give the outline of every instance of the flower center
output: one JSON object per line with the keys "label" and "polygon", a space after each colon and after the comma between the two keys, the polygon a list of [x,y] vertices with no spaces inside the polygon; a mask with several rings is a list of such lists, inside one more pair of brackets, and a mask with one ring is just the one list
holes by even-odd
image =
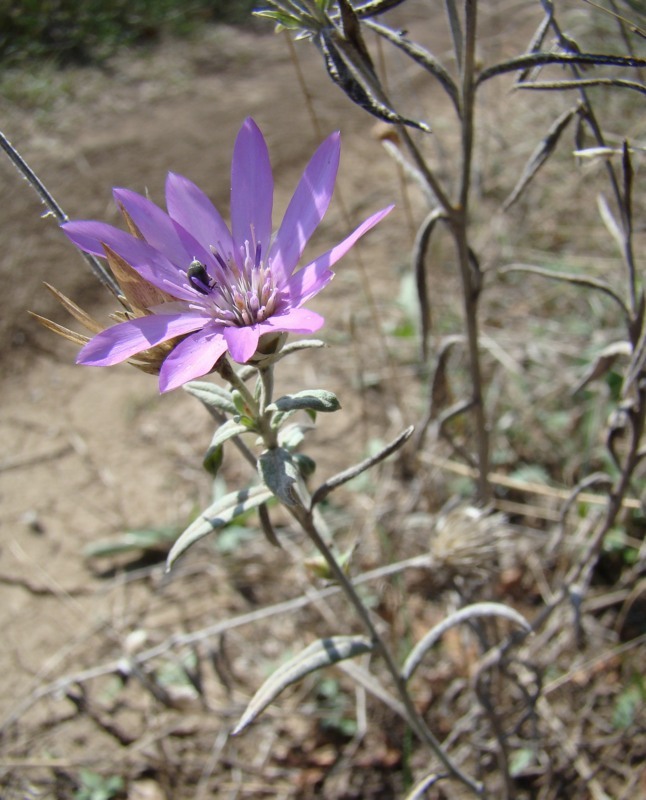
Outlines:
{"label": "flower center", "polygon": [[204,296],[204,303],[199,303],[202,307],[206,306],[218,323],[228,326],[244,327],[263,321],[275,313],[281,294],[275,285],[270,265],[263,263],[260,244],[252,251],[251,244],[247,241],[241,250],[242,260],[241,268],[231,254],[225,259],[214,245],[210,248],[215,258],[216,265],[207,270],[206,266],[197,260],[192,261],[187,270],[187,278],[192,287]]}

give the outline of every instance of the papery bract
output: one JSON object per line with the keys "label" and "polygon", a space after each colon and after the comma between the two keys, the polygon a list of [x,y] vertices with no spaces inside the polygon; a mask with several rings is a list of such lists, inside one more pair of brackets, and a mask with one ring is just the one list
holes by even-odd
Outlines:
{"label": "papery bract", "polygon": [[319,314],[301,307],[333,279],[332,265],[391,210],[392,205],[372,215],[341,243],[295,272],[306,244],[327,211],[333,192],[340,156],[340,134],[334,133],[320,145],[304,171],[277,232],[272,236],[273,180],[266,143],[256,123],[248,117],[236,138],[231,169],[231,229],[202,191],[188,179],[170,172],[166,184],[166,212],[145,197],[126,189],[114,189],[115,200],[126,216],[131,233],[94,221],[72,221],[61,226],[70,239],[84,251],[102,257],[111,254],[126,262],[147,282],[159,290],[164,300],[95,335],[80,351],[76,363],[108,367],[173,340],[173,347],[160,366],[160,391],[167,391],[209,372],[226,352],[238,363],[245,363],[256,353],[261,335],[282,333],[313,333],[325,322]]}

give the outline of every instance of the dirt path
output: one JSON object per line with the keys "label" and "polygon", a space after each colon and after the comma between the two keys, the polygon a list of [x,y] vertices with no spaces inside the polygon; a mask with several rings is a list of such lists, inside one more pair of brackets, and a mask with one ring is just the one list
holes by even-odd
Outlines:
{"label": "dirt path", "polygon": [[[23,773],[23,780],[48,780],[38,765],[43,754],[70,764],[106,768],[114,741],[83,716],[66,725],[62,722],[74,709],[64,692],[26,709],[42,689],[56,679],[105,662],[127,649],[128,636],[139,630],[152,643],[171,631],[219,619],[247,607],[243,595],[256,601],[281,599],[273,584],[281,567],[255,543],[251,549],[266,562],[261,567],[242,557],[233,577],[217,562],[203,579],[209,602],[197,598],[187,611],[187,579],[178,577],[178,589],[162,580],[160,568],[145,580],[129,582],[128,573],[102,577],[83,560],[83,548],[100,538],[131,529],[161,526],[181,528],[195,510],[209,502],[210,486],[199,465],[211,426],[200,408],[180,392],[160,399],[154,379],[127,367],[110,370],[86,370],[73,366],[74,347],[41,330],[25,315],[28,308],[69,324],[41,286],[46,279],[96,314],[106,314],[112,305],[53,223],[39,219],[43,208],[5,160],[0,160],[3,214],[0,276],[5,293],[5,311],[0,319],[2,415],[0,421],[0,618],[4,643],[0,655],[2,717],[18,720],[6,730],[8,760],[34,757],[37,763]],[[142,58],[119,57],[107,71],[70,72],[70,96],[57,99],[49,111],[38,114],[1,101],[3,128],[71,217],[117,221],[109,189],[121,185],[147,192],[160,203],[167,170],[192,177],[227,213],[231,144],[244,117],[251,114],[265,132],[277,180],[277,207],[282,210],[319,137],[313,130],[283,38],[215,29],[199,43],[170,43]],[[380,145],[371,135],[371,120],[355,108],[329,82],[312,47],[301,47],[298,52],[313,95],[323,136],[343,122],[342,195],[353,221],[392,200],[394,169],[382,159]],[[350,325],[370,325],[355,266],[339,274],[318,308],[331,317],[331,338],[349,340]],[[356,358],[379,371],[383,365],[370,343],[343,362],[329,353],[304,359],[293,367],[299,378],[343,393],[349,389]],[[360,452],[368,436],[369,420],[359,408],[322,428],[322,443],[343,435],[345,453]],[[374,264],[397,263],[395,228],[405,229],[401,214],[393,216],[389,239],[377,230],[361,254],[374,278]],[[351,226],[336,202],[314,242],[320,253]],[[374,280],[375,297],[393,298],[399,287],[395,270]],[[259,580],[273,565],[272,582]],[[211,604],[215,593],[220,600],[216,613]],[[226,474],[235,480],[235,467]]]}

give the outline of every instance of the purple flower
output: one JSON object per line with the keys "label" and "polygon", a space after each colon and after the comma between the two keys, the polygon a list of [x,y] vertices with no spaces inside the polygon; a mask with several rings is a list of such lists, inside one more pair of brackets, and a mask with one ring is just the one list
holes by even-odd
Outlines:
{"label": "purple flower", "polygon": [[334,133],[321,144],[306,167],[277,232],[272,236],[273,181],[266,143],[254,120],[246,119],[235,141],[231,172],[231,231],[205,194],[188,179],[170,172],[166,184],[167,213],[143,196],[126,189],[114,189],[114,198],[126,217],[130,234],[102,222],[78,221],[63,224],[64,232],[80,249],[109,260],[125,262],[149,285],[157,301],[126,316],[130,318],[97,334],[78,353],[77,364],[107,366],[125,361],[163,343],[173,343],[159,370],[162,393],[211,372],[219,358],[227,351],[236,362],[245,363],[257,352],[260,336],[288,333],[313,333],[325,322],[320,315],[301,307],[333,278],[331,266],[392,209],[392,205],[369,217],[346,239],[299,270],[295,270],[306,244],[327,211],[332,195],[340,156],[340,134]]}

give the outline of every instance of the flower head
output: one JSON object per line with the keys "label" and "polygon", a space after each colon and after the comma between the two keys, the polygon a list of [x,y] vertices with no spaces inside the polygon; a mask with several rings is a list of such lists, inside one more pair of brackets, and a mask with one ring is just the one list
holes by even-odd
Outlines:
{"label": "flower head", "polygon": [[391,210],[391,206],[371,216],[343,241],[299,270],[295,270],[306,244],[328,209],[334,187],[340,154],[340,135],[335,132],[320,145],[304,171],[277,232],[272,235],[273,180],[266,143],[254,121],[248,117],[236,138],[231,169],[231,229],[199,187],[186,178],[170,172],[166,184],[166,213],[147,198],[126,189],[114,189],[114,196],[128,223],[129,233],[99,221],[74,221],[61,226],[71,241],[84,251],[107,259],[110,266],[130,275],[130,284],[137,287],[137,295],[125,320],[96,334],[80,351],[76,363],[95,366],[109,366],[155,350],[164,342],[169,351],[159,366],[160,391],[167,391],[210,372],[225,353],[241,364],[255,355],[261,336],[315,332],[325,322],[320,315],[301,307],[333,279],[332,265]]}

